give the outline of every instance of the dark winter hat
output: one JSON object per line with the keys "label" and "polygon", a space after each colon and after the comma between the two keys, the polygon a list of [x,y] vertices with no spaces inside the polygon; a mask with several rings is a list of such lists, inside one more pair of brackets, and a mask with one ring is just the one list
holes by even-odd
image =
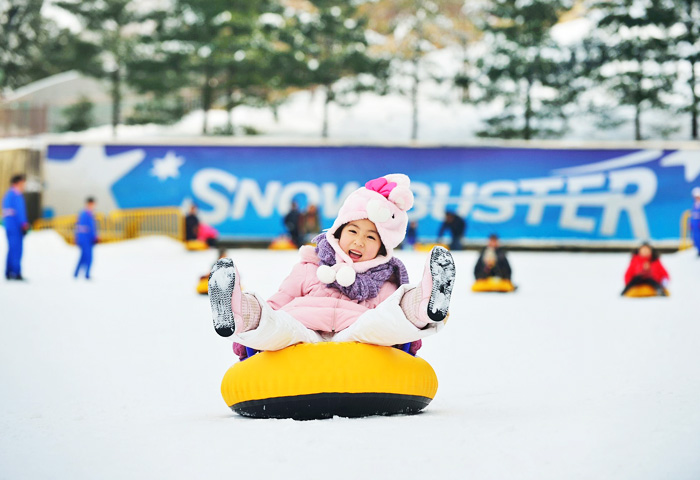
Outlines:
{"label": "dark winter hat", "polygon": [[26,180],[26,176],[23,174],[16,174],[11,177],[10,182],[11,185],[15,185],[18,183]]}

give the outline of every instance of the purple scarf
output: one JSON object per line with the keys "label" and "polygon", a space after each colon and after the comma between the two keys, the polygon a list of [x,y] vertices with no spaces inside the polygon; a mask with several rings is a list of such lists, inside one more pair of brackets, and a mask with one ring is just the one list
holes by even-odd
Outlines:
{"label": "purple scarf", "polygon": [[[352,285],[345,287],[340,285],[336,282],[327,285],[330,287],[335,288],[348,297],[356,301],[363,301],[377,296],[383,284],[388,281],[394,276],[398,279],[399,285],[409,283],[408,273],[404,264],[393,256],[389,261],[385,263],[372,268],[362,273],[356,273],[356,277],[355,281]],[[335,251],[326,238],[325,234],[321,234],[313,240],[318,244],[315,250],[320,260],[321,265],[332,266],[336,264],[336,255]]]}

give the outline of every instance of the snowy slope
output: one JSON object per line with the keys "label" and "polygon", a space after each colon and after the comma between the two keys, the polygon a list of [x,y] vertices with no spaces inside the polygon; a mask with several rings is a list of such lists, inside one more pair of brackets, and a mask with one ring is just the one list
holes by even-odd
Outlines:
{"label": "snowy slope", "polygon": [[[697,479],[700,475],[700,359],[697,291],[700,261],[691,251],[662,257],[672,277],[670,298],[629,300],[618,296],[627,254],[513,252],[510,257],[519,291],[502,297],[469,292],[475,252],[456,252],[458,277],[450,321],[444,332],[427,339],[420,354],[433,365],[441,383],[436,397],[422,415],[314,421],[244,419],[230,412],[219,394],[220,379],[234,360],[229,340],[218,337],[212,329],[207,298],[194,294],[195,283],[215,260],[215,252],[187,252],[176,242],[157,237],[97,246],[92,283],[70,277],[79,252],[50,232],[32,232],[25,240],[24,283],[0,282],[0,479],[249,478],[324,478],[617,479]],[[296,260],[296,253],[255,250],[228,250],[239,266],[245,287],[269,296]],[[414,280],[421,274],[425,253],[399,252]],[[6,250],[4,232],[0,232],[0,258]]]}

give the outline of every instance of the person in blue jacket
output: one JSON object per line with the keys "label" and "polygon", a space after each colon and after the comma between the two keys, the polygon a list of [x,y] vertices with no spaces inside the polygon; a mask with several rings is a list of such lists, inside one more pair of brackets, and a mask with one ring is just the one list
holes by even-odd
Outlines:
{"label": "person in blue jacket", "polygon": [[90,279],[90,271],[93,255],[92,251],[94,244],[98,242],[97,229],[94,213],[95,200],[92,196],[86,199],[85,209],[79,215],[78,221],[76,225],[76,233],[75,237],[76,243],[80,248],[81,252],[80,258],[73,277],[78,277],[81,269],[85,269],[85,278]]}
{"label": "person in blue jacket", "polygon": [[7,280],[23,280],[21,272],[21,261],[23,250],[23,237],[29,229],[29,225],[26,213],[26,207],[23,195],[26,179],[24,175],[19,174],[12,177],[10,183],[10,189],[3,198],[2,207],[2,212],[4,224],[8,241],[8,249],[5,276]]}
{"label": "person in blue jacket", "polygon": [[691,211],[690,220],[690,229],[691,237],[698,252],[698,256],[700,256],[700,187],[696,187],[692,189],[692,194],[694,198],[694,203],[693,207]]}

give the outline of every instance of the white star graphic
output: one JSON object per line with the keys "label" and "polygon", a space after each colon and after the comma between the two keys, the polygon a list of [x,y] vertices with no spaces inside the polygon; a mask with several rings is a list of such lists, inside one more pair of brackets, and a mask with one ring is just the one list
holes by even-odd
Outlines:
{"label": "white star graphic", "polygon": [[170,178],[178,178],[180,174],[179,169],[184,163],[185,161],[182,157],[178,157],[173,151],[168,151],[164,158],[156,159],[153,162],[153,166],[149,173],[153,176],[156,176],[160,181],[164,181]]}
{"label": "white star graphic", "polygon": [[683,150],[681,151],[677,151],[663,158],[660,163],[663,167],[674,166],[684,166],[685,168],[684,172],[685,180],[688,182],[693,182],[700,174],[700,150]]}
{"label": "white star graphic", "polygon": [[81,146],[71,161],[60,161],[47,158],[45,165],[45,174],[46,184],[43,197],[45,206],[53,209],[54,215],[64,215],[73,214],[80,210],[88,196],[92,196],[96,198],[99,211],[109,212],[119,207],[112,192],[112,185],[125,175],[143,160],[145,153],[142,149],[137,149],[116,155],[106,156],[104,146]]}

